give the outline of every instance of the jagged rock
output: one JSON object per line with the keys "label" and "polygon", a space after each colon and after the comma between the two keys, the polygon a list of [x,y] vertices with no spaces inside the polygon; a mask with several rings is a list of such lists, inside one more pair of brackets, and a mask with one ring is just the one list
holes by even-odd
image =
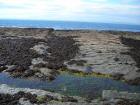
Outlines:
{"label": "jagged rock", "polygon": [[0,72],[4,71],[4,70],[8,68],[5,66],[0,66]]}
{"label": "jagged rock", "polygon": [[119,100],[119,101],[114,104],[116,105],[140,105],[140,101],[132,100],[124,99],[123,99]]}
{"label": "jagged rock", "polygon": [[124,75],[125,74],[115,73],[113,75],[112,73],[112,78],[115,80],[122,80]]}
{"label": "jagged rock", "polygon": [[126,82],[132,85],[139,85],[140,83],[140,77],[136,77],[135,79],[130,80],[126,80]]}
{"label": "jagged rock", "polygon": [[31,49],[36,51],[38,54],[42,55],[47,54],[48,45],[47,47],[45,44],[45,43],[36,45],[32,48]]}
{"label": "jagged rock", "polygon": [[23,75],[21,76],[26,77],[30,77],[34,75],[35,73],[35,71],[33,70],[29,70],[31,69],[27,70],[23,73]]}
{"label": "jagged rock", "polygon": [[48,63],[44,61],[43,58],[36,58],[32,59],[32,65],[36,65],[42,63],[40,64],[44,64]]}
{"label": "jagged rock", "polygon": [[4,70],[7,72],[14,72],[14,69],[15,71],[18,66],[16,65],[11,65],[13,66],[9,66],[8,69]]}
{"label": "jagged rock", "polygon": [[64,102],[78,102],[78,100],[73,98],[74,97],[62,97],[61,101]]}
{"label": "jagged rock", "polygon": [[[79,98],[77,97],[78,98],[67,97],[63,95],[56,93],[46,91],[42,90],[33,89],[25,88],[12,88],[7,85],[3,85],[5,84],[1,85],[0,86],[0,93],[3,94],[9,94],[10,96],[12,95],[16,97],[16,99],[18,99],[22,98],[22,97],[27,99],[30,100],[31,103],[36,103],[37,101],[37,97],[46,97],[46,101],[49,101],[54,99],[59,101],[63,100],[64,102],[64,100],[67,101],[68,102],[72,101],[73,102],[77,102],[75,101]],[[65,100],[65,99],[66,97],[66,100]]]}
{"label": "jagged rock", "polygon": [[0,62],[2,62],[7,65],[16,65],[21,66],[25,68],[29,68],[27,67],[31,65],[31,61],[34,57],[35,58],[40,56],[34,51],[30,49],[32,47],[38,43],[39,42],[43,42],[44,40],[32,38],[30,37],[27,38],[23,37],[22,38],[18,37],[15,37],[11,38],[0,38]]}
{"label": "jagged rock", "polygon": [[39,68],[39,71],[43,74],[47,76],[53,75],[52,74],[53,69],[52,71],[52,69],[44,68]]}
{"label": "jagged rock", "polygon": [[28,100],[24,98],[20,98],[19,101],[20,104],[23,105],[35,105],[33,104]]}
{"label": "jagged rock", "polygon": [[107,100],[114,99],[122,99],[135,100],[140,100],[140,93],[134,93],[122,92],[124,91],[120,92],[112,90],[104,90],[102,94],[102,98],[105,99],[109,99]]}

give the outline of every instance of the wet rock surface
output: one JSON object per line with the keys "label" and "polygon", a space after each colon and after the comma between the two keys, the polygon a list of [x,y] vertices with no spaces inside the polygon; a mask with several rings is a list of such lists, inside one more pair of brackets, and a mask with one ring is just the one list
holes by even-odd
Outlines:
{"label": "wet rock surface", "polygon": [[21,102],[25,104],[22,105],[26,105],[25,101],[26,102],[28,99],[29,105],[35,104],[39,104],[39,105],[44,103],[45,104],[46,104],[51,101],[54,100],[60,102],[58,101],[63,102],[73,102],[77,103],[78,101],[78,99],[73,97],[65,96],[57,93],[53,93],[42,90],[31,89],[27,88],[13,88],[3,84],[4,85],[0,85],[0,104],[3,105],[21,105],[21,103],[19,102],[23,101]]}
{"label": "wet rock surface", "polygon": [[4,71],[4,70],[8,68],[5,66],[0,66],[0,72]]}
{"label": "wet rock surface", "polygon": [[8,94],[0,94],[0,104],[3,105],[18,105],[19,104],[18,99],[18,98]]}
{"label": "wet rock surface", "polygon": [[3,84],[4,85],[0,85],[0,104],[3,105],[35,105],[33,104],[42,105],[68,105],[66,104],[75,105],[139,105],[140,103],[140,97],[139,99],[140,94],[138,93],[134,93],[122,92],[110,90],[104,90],[101,98],[99,99],[92,99],[88,101],[86,99],[79,97],[76,96],[74,97],[65,96],[57,93],[52,93],[47,91],[41,90],[22,88],[13,88]]}
{"label": "wet rock surface", "polygon": [[131,38],[123,37],[121,37],[121,39],[122,43],[129,47],[130,47],[129,51],[123,54],[125,55],[129,55],[135,60],[136,64],[136,65],[139,69],[135,71],[136,70],[134,70],[129,73],[127,74],[129,75],[125,76],[126,81],[131,84],[137,85],[140,84],[140,73],[138,72],[140,68],[140,47],[139,49],[140,44],[140,40]]}
{"label": "wet rock surface", "polygon": [[130,49],[126,54],[130,55],[136,62],[138,67],[140,67],[140,46],[139,48],[140,44],[140,40],[129,38],[121,37],[121,39],[122,43],[129,47],[130,47]]}
{"label": "wet rock surface", "polygon": [[[135,37],[138,37],[139,33],[120,32],[106,31],[108,32],[86,31],[59,31],[51,29],[27,29],[17,29],[17,33],[15,28],[9,29],[5,29],[1,28],[0,31],[2,33],[0,39],[0,64],[4,65],[0,67],[0,71],[7,71],[11,73],[15,77],[25,77],[34,76],[37,72],[37,77],[41,77],[44,81],[44,73],[48,79],[49,77],[53,80],[57,73],[55,73],[57,69],[66,68],[70,70],[74,70],[91,73],[93,72],[97,73],[106,74],[112,75],[113,78],[118,80],[120,79],[124,79],[130,83],[134,84],[138,84],[139,78],[139,50],[139,40],[128,38],[120,38],[120,36],[125,35],[132,36],[133,33]],[[49,72],[43,73],[39,72],[43,68],[47,68],[53,71],[48,73]],[[16,66],[6,69],[5,65],[15,65]],[[137,72],[137,74],[132,72],[132,70]],[[16,35],[22,32],[19,36]],[[21,67],[15,67],[19,65]],[[133,76],[129,75],[133,74]]]}
{"label": "wet rock surface", "polygon": [[140,102],[138,101],[136,101],[123,99],[119,101],[114,105],[140,105]]}
{"label": "wet rock surface", "polygon": [[105,103],[109,105],[140,105],[140,93],[135,93],[121,92],[116,91],[112,90],[104,90],[102,94],[102,98],[104,99],[104,103]]}
{"label": "wet rock surface", "polygon": [[29,67],[28,66],[32,65],[31,64],[31,60],[34,58],[38,57],[39,55],[35,52],[29,49],[32,47],[37,43],[40,41],[43,41],[41,40],[30,38],[13,38],[15,39],[9,38],[0,38],[0,63],[2,63],[6,65],[16,65],[24,67],[25,69]]}
{"label": "wet rock surface", "polygon": [[[17,29],[17,33],[14,28],[10,29],[2,29],[4,28],[0,29],[0,33],[2,31],[3,33],[0,38],[0,64],[5,66],[0,66],[0,70],[1,72],[5,70],[5,71],[10,73],[13,77],[17,78],[18,77],[24,77],[24,78],[33,76],[43,80],[47,79],[48,80],[54,80],[57,73],[56,69],[57,70],[65,66],[63,61],[69,60],[74,57],[75,57],[78,52],[79,48],[72,36],[65,36],[67,37],[61,36],[55,36],[52,29],[46,29],[46,31],[43,29],[23,29]],[[41,38],[38,38],[35,34],[33,37],[33,33],[36,34],[40,34]],[[42,72],[42,68],[47,68],[45,69],[47,70]],[[20,31],[21,33],[18,37],[17,35]],[[45,37],[43,32],[47,32]],[[9,36],[6,35],[9,35],[9,33],[13,34]],[[47,71],[49,68],[51,72]],[[8,30],[9,31],[7,32],[4,30]]]}
{"label": "wet rock surface", "polygon": [[48,61],[48,63],[47,67],[51,69],[58,69],[64,66],[64,61],[67,61],[75,57],[79,50],[79,46],[73,38],[72,36],[52,36],[48,38],[47,43],[47,44],[49,48],[48,49],[48,53],[50,53],[50,56],[46,57],[48,58],[44,58]]}
{"label": "wet rock surface", "polygon": [[50,32],[51,34],[54,29],[50,28],[4,28],[6,27],[2,28],[1,26],[0,31],[0,36],[1,36],[5,38],[10,36],[13,37],[17,36],[30,37],[31,36],[39,38],[44,38],[45,36],[50,34]]}
{"label": "wet rock surface", "polygon": [[46,103],[54,99],[50,96],[47,96],[47,95],[43,97],[44,99],[42,101],[38,99],[40,98],[36,96],[38,95],[29,93],[25,93],[21,91],[17,93],[13,95],[7,94],[0,94],[0,104],[3,105],[23,105],[21,104],[21,100],[22,98],[24,102],[25,101],[28,100],[30,105],[33,104],[37,104]]}
{"label": "wet rock surface", "polygon": [[[140,60],[139,52],[140,40],[138,39],[132,39],[133,35],[138,38],[139,33],[119,32],[115,32],[111,31],[107,32],[87,31],[75,31],[67,30],[39,29],[30,28],[24,29],[17,29],[13,28],[11,29],[7,28],[7,29],[2,28],[0,31],[0,72],[8,72],[12,76],[16,78],[36,78],[42,80],[46,80],[53,81],[58,74],[59,76],[59,69],[65,68],[69,71],[80,73],[82,72],[88,75],[88,74],[92,73],[110,75],[116,80],[124,80],[130,84],[136,85],[140,84],[139,60]],[[38,90],[23,89],[6,87],[0,87],[0,103],[3,105],[17,105],[22,103],[22,105],[31,105],[38,102],[42,103],[49,102],[48,105],[61,105],[65,104],[76,105],[104,105],[112,103],[115,105],[121,105],[130,104],[139,105],[139,102],[137,100],[129,99],[123,97],[123,99],[110,98],[106,101],[100,100],[91,100],[82,102],[84,99],[75,98],[75,97],[64,96],[59,94]],[[125,38],[127,37],[122,35],[127,34],[132,38]],[[129,95],[127,92],[125,95]],[[22,90],[24,92],[19,92]],[[53,100],[53,102],[50,101]]]}
{"label": "wet rock surface", "polygon": [[[99,32],[95,31],[83,31],[85,32],[79,31],[57,31],[56,33],[58,36],[61,32],[62,35],[74,36],[78,36],[76,39],[80,44],[81,45],[79,49],[80,49],[79,54],[73,59],[69,62],[65,62],[66,65],[69,70],[76,70],[84,72],[88,72],[87,71],[91,73],[93,72],[101,74],[108,74],[113,76],[111,77],[117,80],[122,80],[131,81],[131,84],[139,84],[139,80],[138,78],[140,77],[139,70],[138,61],[139,63],[139,48],[138,48],[140,40],[139,36],[139,32],[137,33],[129,32],[125,32],[103,31]],[[76,61],[85,61],[84,63],[78,62]],[[125,37],[123,38],[125,39],[121,39],[121,36]],[[126,38],[129,37],[129,39]]]}

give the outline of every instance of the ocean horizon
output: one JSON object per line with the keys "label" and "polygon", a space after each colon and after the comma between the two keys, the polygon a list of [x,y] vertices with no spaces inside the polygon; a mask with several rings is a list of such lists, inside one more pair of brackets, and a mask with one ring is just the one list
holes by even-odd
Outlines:
{"label": "ocean horizon", "polygon": [[136,32],[140,32],[140,25],[126,24],[109,23],[105,23],[91,22],[84,22],[68,21],[55,21],[39,20],[5,20],[1,19],[0,22],[0,27],[10,27],[27,28],[52,28],[60,30],[81,30],[79,29],[88,30],[105,30],[122,31],[127,31]]}

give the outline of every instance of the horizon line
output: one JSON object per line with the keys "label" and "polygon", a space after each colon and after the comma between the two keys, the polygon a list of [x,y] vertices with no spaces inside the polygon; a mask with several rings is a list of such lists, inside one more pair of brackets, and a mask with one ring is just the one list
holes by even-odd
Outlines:
{"label": "horizon line", "polygon": [[1,20],[11,20],[24,21],[50,21],[63,22],[74,22],[87,23],[98,23],[109,24],[113,24],[126,25],[138,25],[139,27],[140,24],[131,23],[127,23],[113,22],[104,22],[90,21],[85,21],[71,20],[55,20],[41,19],[0,19]]}

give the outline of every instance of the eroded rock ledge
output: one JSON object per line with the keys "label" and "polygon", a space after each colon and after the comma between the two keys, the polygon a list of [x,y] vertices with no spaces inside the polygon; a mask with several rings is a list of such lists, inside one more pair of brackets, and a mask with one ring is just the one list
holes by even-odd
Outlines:
{"label": "eroded rock ledge", "polygon": [[[69,60],[76,56],[79,50],[79,46],[74,39],[73,36],[57,36],[54,34],[52,29],[48,29],[49,31],[43,29],[39,29],[35,30],[36,29],[21,29],[17,30],[17,32],[13,29],[7,31],[14,35],[13,37],[9,36],[3,36],[8,33],[7,32],[3,33],[0,37],[0,71],[3,71],[8,72],[14,77],[20,77],[27,78],[29,77],[38,78],[42,80],[54,80],[57,74],[58,75],[59,74],[58,69],[65,67],[64,62],[65,61]],[[23,30],[22,35],[16,36],[19,31]],[[37,30],[40,32],[40,37],[36,36],[37,35],[32,36],[33,33],[36,34],[39,32]],[[40,30],[42,30],[46,32],[46,36],[42,35],[42,31]],[[24,30],[26,32],[23,34]],[[3,28],[1,31],[3,32]],[[31,35],[28,33],[32,33]],[[26,36],[23,35],[26,34]]]}
{"label": "eroded rock ledge", "polygon": [[[32,77],[32,76],[46,80],[44,79],[53,80],[59,74],[58,69],[66,68],[68,70],[73,72],[74,70],[88,73],[88,74],[92,73],[103,74],[111,75],[114,79],[120,80],[124,80],[132,84],[136,84],[136,85],[140,83],[139,62],[139,44],[140,42],[139,33],[125,32],[113,32],[115,31],[108,32],[100,31],[102,32],[95,31],[81,30],[77,31],[71,30],[63,30],[43,29],[27,28],[23,29],[11,28],[1,28],[0,31],[0,71],[9,71],[12,76],[17,77]],[[124,40],[121,39],[122,35]],[[126,38],[129,37],[129,39]]]}
{"label": "eroded rock ledge", "polygon": [[[105,31],[99,31],[101,32],[95,31],[56,31],[56,34],[60,34],[70,36],[70,35],[75,36],[79,36],[75,39],[78,40],[81,45],[80,48],[80,52],[75,58],[68,62],[65,62],[67,66],[67,68],[73,71],[80,71],[88,73],[104,74],[112,76],[114,79],[119,80],[124,80],[129,83],[135,85],[140,84],[140,80],[139,65],[139,50],[140,36],[139,38],[140,33],[126,32]],[[123,38],[124,40],[121,39]]]}
{"label": "eroded rock ledge", "polygon": [[76,97],[70,97],[59,94],[58,93],[54,93],[42,90],[31,89],[27,88],[16,88],[10,87],[7,85],[4,84],[0,85],[0,104],[3,105],[36,105],[34,104],[43,105],[78,105],[126,105],[124,104],[131,105],[139,105],[140,103],[140,95],[139,93],[135,93],[121,92],[110,90],[104,90],[101,98],[100,99],[88,100],[85,99],[80,97],[74,96]]}

